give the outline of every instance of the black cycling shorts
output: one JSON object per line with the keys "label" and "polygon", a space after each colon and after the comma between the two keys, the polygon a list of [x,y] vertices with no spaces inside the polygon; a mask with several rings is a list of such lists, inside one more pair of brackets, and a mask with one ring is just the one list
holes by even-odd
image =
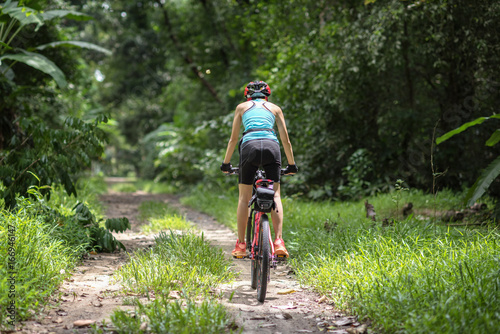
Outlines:
{"label": "black cycling shorts", "polygon": [[280,182],[281,162],[281,157],[280,146],[276,141],[268,139],[255,139],[243,143],[241,148],[240,157],[239,184],[253,185],[256,170],[260,167],[264,169],[267,178],[279,183]]}

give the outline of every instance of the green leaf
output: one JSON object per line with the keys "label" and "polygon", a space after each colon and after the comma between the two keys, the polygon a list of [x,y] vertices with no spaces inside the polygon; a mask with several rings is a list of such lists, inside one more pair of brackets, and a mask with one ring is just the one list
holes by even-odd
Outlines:
{"label": "green leaf", "polygon": [[89,49],[104,53],[104,54],[108,55],[112,55],[112,52],[109,50],[92,43],[77,41],[56,41],[58,42],[54,42],[38,46],[34,49],[39,50],[43,50],[49,47],[68,46],[72,46]]}
{"label": "green leaf", "polygon": [[468,122],[464,124],[458,128],[448,132],[445,134],[441,136],[436,139],[436,144],[438,145],[443,142],[447,140],[455,135],[460,133],[471,127],[482,123],[489,118],[485,117],[481,117],[473,121],[469,122]]}
{"label": "green leaf", "polygon": [[66,87],[67,84],[64,73],[51,61],[42,55],[35,53],[22,50],[21,49],[22,53],[16,54],[8,54],[0,57],[0,61],[4,59],[8,59],[13,60],[24,63],[49,75],[56,81],[58,85],[62,88]]}
{"label": "green leaf", "polygon": [[486,146],[491,146],[489,147],[496,145],[500,140],[500,129],[497,129],[486,142]]}
{"label": "green leaf", "polygon": [[40,14],[44,20],[51,20],[55,18],[58,18],[65,17],[72,20],[83,21],[91,20],[93,17],[83,13],[75,11],[65,10],[49,10],[51,11],[47,11]]}
{"label": "green leaf", "polygon": [[116,232],[123,232],[126,230],[131,228],[130,222],[129,222],[128,218],[124,217],[120,218],[111,218],[106,220],[105,223],[105,227],[109,230]]}
{"label": "green leaf", "polygon": [[465,200],[469,206],[473,205],[485,192],[500,173],[500,156],[488,165],[488,166],[482,173],[480,177],[476,181],[474,185],[470,188],[465,199]]}
{"label": "green leaf", "polygon": [[489,117],[480,117],[472,121],[468,122],[464,124],[458,128],[448,132],[445,134],[436,139],[436,144],[438,145],[443,142],[447,140],[455,135],[460,133],[464,131],[470,127],[480,124],[487,120],[491,118],[495,118],[500,119],[500,115],[493,115]]}

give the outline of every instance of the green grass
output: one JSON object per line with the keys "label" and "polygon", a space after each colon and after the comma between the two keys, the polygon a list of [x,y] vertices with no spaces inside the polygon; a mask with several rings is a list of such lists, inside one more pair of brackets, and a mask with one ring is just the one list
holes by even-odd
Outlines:
{"label": "green grass", "polygon": [[[396,333],[496,333],[500,325],[500,233],[496,227],[471,229],[447,227],[445,223],[433,219],[434,211],[461,209],[461,197],[447,191],[440,192],[435,198],[417,191],[404,191],[367,198],[377,212],[378,222],[373,222],[365,217],[364,201],[354,202],[328,202],[316,203],[284,198],[284,239],[292,257],[290,261],[302,283],[329,297],[336,306],[359,315],[363,319],[372,319],[375,327],[383,332]],[[216,194],[198,191],[182,201],[205,211],[234,228],[237,193]],[[404,220],[398,211],[406,202],[412,202],[418,212],[425,212],[429,215],[416,215]],[[385,217],[397,220],[393,226],[383,227],[381,221]]]}
{"label": "green grass", "polygon": [[139,209],[139,214],[138,218],[141,220],[146,220],[150,218],[156,218],[171,215],[179,215],[179,210],[173,207],[169,203],[165,203],[160,201],[143,201],[139,206],[138,211]]}
{"label": "green grass", "polygon": [[172,216],[168,216],[163,218],[150,218],[148,224],[141,226],[141,231],[148,233],[161,231],[168,230],[188,230],[192,228],[192,224],[187,221],[184,217],[176,215]]}
{"label": "green grass", "polygon": [[161,182],[157,182],[150,180],[135,180],[131,180],[123,183],[118,183],[111,186],[111,189],[117,192],[132,193],[138,191],[143,191],[148,193],[157,194],[172,194],[178,191],[176,188],[170,184],[165,183]]}
{"label": "green grass", "polygon": [[322,293],[328,295],[338,306],[375,320],[378,326],[389,332],[403,331],[407,333],[427,332],[433,330],[442,333],[464,333],[470,331],[476,333],[493,333],[500,324],[500,250],[499,245],[500,235],[494,230],[485,232],[449,230],[429,224],[425,225],[409,220],[398,223],[393,227],[351,230],[347,228],[337,228],[327,235],[314,235],[307,233],[304,237],[307,241],[301,243],[310,251],[292,262],[298,268],[299,278]]}
{"label": "green grass", "polygon": [[133,183],[118,183],[112,185],[111,188],[114,191],[124,193],[133,193],[137,191],[138,190],[135,184]]}
{"label": "green grass", "polygon": [[[77,183],[78,200],[73,195],[69,197],[59,185],[54,187],[49,201],[38,193],[35,188],[30,191],[32,198],[19,198],[16,209],[9,211],[0,206],[0,310],[0,327],[6,327],[8,319],[6,310],[11,301],[15,301],[16,321],[28,319],[47,303],[49,298],[55,293],[62,282],[70,273],[79,260],[81,255],[86,252],[90,240],[85,230],[77,223],[66,217],[74,214],[73,208],[79,200],[88,204],[96,216],[102,216],[101,212],[102,208],[98,204],[97,194],[105,192],[104,181],[98,178],[92,178]],[[16,273],[14,285],[15,289],[15,296],[9,296],[11,273],[13,269]],[[16,253],[11,262],[7,255]]]}
{"label": "green grass", "polygon": [[144,191],[148,193],[157,194],[171,194],[175,193],[179,190],[172,185],[168,183],[152,181],[150,180],[137,180],[139,181],[135,182],[135,186],[140,190]]}
{"label": "green grass", "polygon": [[[42,306],[47,302],[47,298],[55,291],[74,266],[85,245],[74,247],[68,247],[67,243],[61,239],[53,236],[57,225],[52,222],[46,222],[43,216],[37,216],[33,214],[35,204],[25,199],[19,199],[17,211],[11,212],[0,209],[0,270],[0,327],[7,325],[7,309],[11,301],[15,301],[15,309],[17,313],[16,321],[27,319]],[[14,284],[15,296],[9,296],[10,284]],[[7,253],[13,255],[8,257]],[[12,281],[7,280],[13,277]],[[11,274],[14,270],[15,274]]]}
{"label": "green grass", "polygon": [[[136,307],[132,314],[122,311],[115,311],[111,318],[114,327],[121,333],[220,333],[229,325],[229,319],[224,308],[213,296],[213,290],[220,284],[230,282],[236,276],[230,268],[231,262],[224,258],[222,250],[211,246],[204,238],[191,233],[177,234],[171,233],[160,232],[152,249],[139,251],[130,256],[129,262],[116,272],[114,276],[124,287],[126,292],[143,294],[149,297],[153,291],[156,299],[148,303],[141,303],[137,298],[133,303]],[[169,296],[172,291],[182,295],[179,300],[171,300]],[[147,322],[148,329],[140,327]]]}
{"label": "green grass", "polygon": [[[197,303],[191,300],[173,301],[167,299],[161,298],[155,300],[147,304],[143,304],[137,301],[137,309],[131,313],[124,311],[116,311],[111,316],[111,320],[115,329],[113,332],[124,333],[173,333],[186,334],[197,333],[213,334],[225,332],[228,325],[228,318],[225,308],[220,304],[211,299],[205,299],[201,303]],[[103,328],[95,331],[97,333],[104,333]]]}
{"label": "green grass", "polygon": [[146,233],[162,231],[163,230],[189,230],[193,225],[187,221],[185,217],[181,216],[178,210],[172,207],[167,203],[156,201],[145,201],[140,204],[139,209],[139,219],[148,223],[141,226],[141,230]]}
{"label": "green grass", "polygon": [[191,233],[180,234],[160,232],[155,239],[156,244],[153,248],[138,252],[131,256],[128,263],[115,273],[115,278],[120,281],[127,290],[136,293],[145,293],[152,290],[159,293],[175,290],[184,290],[189,296],[205,295],[213,288],[222,283],[230,281],[234,278],[234,273],[230,270],[231,262],[225,259],[222,250],[213,247],[203,238]]}

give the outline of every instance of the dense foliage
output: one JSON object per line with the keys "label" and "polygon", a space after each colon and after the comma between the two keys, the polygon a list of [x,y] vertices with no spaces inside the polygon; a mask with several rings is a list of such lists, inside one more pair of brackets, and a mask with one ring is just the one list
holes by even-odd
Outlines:
{"label": "dense foliage", "polygon": [[[91,17],[73,10],[61,8],[53,9],[54,5],[51,1],[28,1],[24,3],[10,0],[0,4],[0,180],[3,186],[0,190],[0,195],[8,207],[14,207],[17,194],[24,196],[32,185],[43,185],[62,184],[68,193],[76,195],[76,190],[74,184],[77,173],[90,166],[92,160],[102,156],[105,133],[99,128],[99,124],[107,121],[106,117],[95,108],[91,100],[87,100],[88,95],[92,93],[91,84],[92,79],[88,77],[87,65],[74,50],[58,48],[68,46],[91,49],[110,54],[107,50],[91,43],[71,39],[77,33],[68,22],[72,20],[87,20]],[[42,192],[49,194],[51,187],[43,187]],[[64,20],[59,24],[55,23],[59,20]]]}
{"label": "dense foliage", "polygon": [[[482,145],[495,124],[486,125],[480,132],[467,133],[433,149],[433,138],[477,117],[494,113],[498,102],[499,28],[500,4],[492,0],[477,3],[463,0],[403,1],[395,0],[359,1],[209,1],[134,1],[123,0],[107,3],[89,1],[81,8],[99,19],[86,26],[87,38],[99,31],[98,41],[114,51],[114,56],[99,66],[105,77],[100,95],[101,103],[111,106],[123,138],[114,142],[121,172],[134,171],[142,176],[180,182],[214,182],[230,131],[232,109],[241,101],[243,87],[250,80],[257,78],[270,82],[273,93],[272,100],[283,107],[297,159],[302,172],[291,186],[315,199],[324,196],[347,198],[361,196],[385,188],[397,178],[402,178],[412,186],[429,189],[436,173],[447,172],[438,185],[460,189],[473,183],[479,169],[484,168],[498,152],[498,148],[483,149]],[[431,151],[434,155],[434,176],[431,166]]]}
{"label": "dense foliage", "polygon": [[[433,178],[445,172],[438,185],[459,189],[472,184],[478,174],[499,152],[497,147],[482,148],[496,124],[492,121],[477,131],[465,133],[436,148],[432,144],[434,138],[480,116],[490,116],[498,103],[499,36],[500,3],[491,0],[474,3],[463,0],[402,1],[396,0],[358,1],[217,1],[203,0],[135,2],[131,0],[74,2],[34,0],[20,3],[38,20],[28,21],[3,9],[1,21],[4,28],[0,57],[4,57],[0,79],[2,87],[1,119],[2,181],[7,188],[3,195],[9,202],[35,181],[27,171],[35,172],[45,183],[62,182],[70,193],[76,172],[103,154],[104,129],[112,135],[101,169],[120,175],[131,173],[147,178],[193,184],[201,181],[208,186],[226,181],[217,172],[229,136],[232,111],[241,100],[244,84],[256,78],[268,81],[273,90],[272,100],[283,107],[295,153],[302,172],[288,187],[314,198],[328,197],[349,198],[363,196],[386,188],[397,178],[402,178],[410,185],[425,189],[431,188]],[[53,70],[29,69],[21,56],[35,56]],[[83,53],[53,46],[77,46],[92,49]],[[106,119],[102,112],[113,116],[109,126],[98,126]],[[59,15],[43,15],[57,6]],[[498,194],[497,185],[493,183],[492,194]]]}
{"label": "dense foliage", "polygon": [[[0,2],[0,237],[1,254],[10,249],[6,238],[10,225],[16,226],[18,263],[22,266],[18,288],[24,297],[16,303],[21,319],[28,318],[33,302],[52,293],[80,253],[93,249],[109,252],[122,247],[109,232],[126,230],[128,223],[125,219],[108,220],[104,227],[87,205],[77,204],[75,181],[89,168],[115,175],[132,175],[161,181],[178,187],[198,185],[197,205],[229,207],[220,186],[235,186],[235,179],[224,178],[218,170],[230,132],[233,110],[242,99],[244,84],[255,79],[268,81],[272,89],[271,100],[283,108],[300,173],[286,181],[286,187],[300,197],[345,199],[360,198],[391,188],[397,178],[414,188],[436,191],[436,187],[461,190],[482,175],[472,190],[476,197],[488,188],[493,196],[500,197],[500,183],[493,180],[500,174],[499,146],[483,146],[498,141],[496,108],[500,103],[500,3],[496,0],[371,0],[359,1],[337,0],[219,0],[118,0],[112,1],[34,0]],[[498,233],[458,233],[412,219],[393,227],[381,227],[352,216],[339,217],[333,230],[324,231],[323,222],[332,222],[341,209],[333,204],[301,203],[287,213],[296,235],[285,232],[292,253],[298,247],[318,257],[295,263],[303,279],[323,292],[339,290],[338,301],[372,319],[388,331],[438,327],[449,332],[463,331],[470,326],[486,332],[498,325]],[[55,210],[45,203],[60,185],[75,203]],[[446,133],[461,133],[435,147],[435,139]],[[166,313],[179,311],[176,305],[158,304]],[[356,259],[356,275],[343,271]],[[435,208],[452,196],[434,197]],[[480,116],[491,120],[464,132],[468,125],[482,123]],[[205,314],[202,306],[191,310],[195,317]],[[359,207],[340,202],[359,216]],[[149,316],[151,309],[143,306],[138,314]],[[151,251],[152,260],[158,251],[172,252],[161,247]],[[4,306],[8,299],[0,294],[0,304]],[[9,282],[0,278],[0,285],[5,288]],[[0,270],[5,272],[5,259]]]}

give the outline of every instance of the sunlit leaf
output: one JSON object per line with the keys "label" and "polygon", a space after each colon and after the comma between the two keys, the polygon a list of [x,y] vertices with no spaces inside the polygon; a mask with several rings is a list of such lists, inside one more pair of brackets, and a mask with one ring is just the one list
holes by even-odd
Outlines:
{"label": "sunlit leaf", "polygon": [[43,20],[37,15],[37,11],[31,8],[22,6],[23,7],[18,7],[18,2],[10,2],[4,4],[1,10],[1,14],[5,14],[17,20],[22,26],[35,23],[37,25],[36,30],[43,25]]}
{"label": "sunlit leaf", "polygon": [[493,146],[497,144],[500,140],[500,129],[497,129],[486,142],[486,146]]}

